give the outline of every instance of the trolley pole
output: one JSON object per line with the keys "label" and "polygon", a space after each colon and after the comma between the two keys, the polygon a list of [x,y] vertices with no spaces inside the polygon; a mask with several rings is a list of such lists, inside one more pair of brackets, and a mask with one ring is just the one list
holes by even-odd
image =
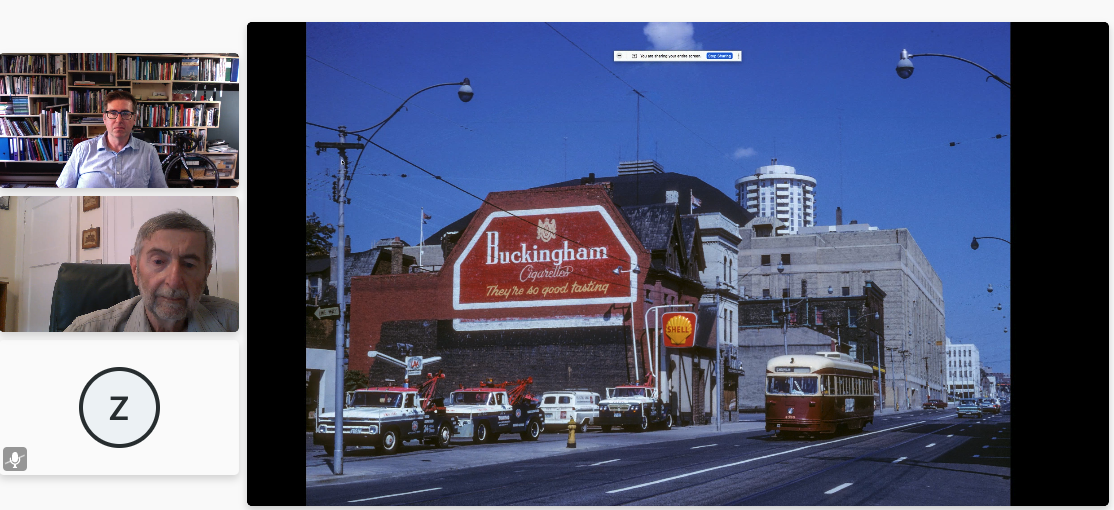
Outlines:
{"label": "trolley pole", "polygon": [[345,184],[348,180],[346,149],[362,149],[363,145],[346,143],[346,126],[338,126],[340,143],[315,142],[315,146],[318,150],[333,148],[338,150],[340,157],[340,169],[334,187],[332,199],[339,204],[338,216],[337,259],[337,299],[340,312],[337,322],[335,347],[336,351],[334,415],[335,419],[334,452],[334,475],[343,475],[343,413],[345,396],[344,385],[345,314],[345,289],[344,270],[345,263],[344,240],[344,206],[350,199],[346,198]]}

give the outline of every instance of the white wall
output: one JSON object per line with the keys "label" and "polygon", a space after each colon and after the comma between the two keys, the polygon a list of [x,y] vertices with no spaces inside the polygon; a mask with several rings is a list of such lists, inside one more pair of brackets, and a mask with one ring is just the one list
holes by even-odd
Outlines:
{"label": "white wall", "polygon": [[6,279],[8,283],[7,289],[6,324],[1,325],[0,329],[6,332],[15,331],[17,323],[16,317],[17,305],[19,298],[19,284],[15,281],[16,267],[16,247],[17,215],[19,197],[11,196],[8,210],[0,210],[0,279]]}
{"label": "white wall", "polygon": [[216,243],[213,268],[207,281],[210,295],[239,302],[239,223],[237,197],[217,197],[207,196],[203,197],[102,197],[104,216],[102,232],[102,263],[109,264],[128,263],[140,225],[152,217],[169,211],[180,209],[196,217],[213,231]]}

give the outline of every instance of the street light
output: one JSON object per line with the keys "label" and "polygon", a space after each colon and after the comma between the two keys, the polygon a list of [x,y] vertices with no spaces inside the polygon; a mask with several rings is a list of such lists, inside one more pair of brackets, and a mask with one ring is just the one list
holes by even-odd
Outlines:
{"label": "street light", "polygon": [[339,126],[340,143],[323,144],[319,142],[314,145],[319,149],[328,148],[337,148],[341,159],[341,170],[338,174],[334,199],[339,205],[339,219],[337,227],[338,289],[338,304],[340,308],[340,315],[337,321],[335,395],[334,475],[343,475],[343,454],[344,450],[343,435],[344,383],[343,377],[345,360],[343,354],[345,347],[345,281],[344,277],[345,255],[342,243],[345,238],[344,231],[344,206],[349,200],[346,196],[347,187],[343,184],[348,180],[347,170],[348,162],[345,150],[350,149],[361,149],[367,145],[345,143],[347,134],[360,132],[378,128],[372,135],[366,138],[369,144],[371,138],[397,114],[409,100],[424,91],[432,88],[449,85],[461,85],[457,95],[463,102],[468,102],[474,94],[466,77],[462,82],[440,84],[427,87],[411,95],[386,119],[375,125],[360,131],[346,131],[346,126]]}
{"label": "street light", "polygon": [[963,61],[975,65],[989,74],[987,80],[994,78],[1008,88],[1012,89],[1009,83],[999,77],[984,67],[974,62],[958,57],[950,55],[933,53],[913,54],[909,54],[903,49],[900,55],[900,59],[896,69],[897,74],[903,79],[909,78],[913,73],[913,65],[911,61],[912,58],[922,56],[930,56],[945,57]]}
{"label": "street light", "polygon": [[992,239],[996,239],[1007,243],[1013,245],[1009,241],[1001,238],[988,236],[982,237],[973,237],[971,247],[973,250],[977,250],[979,246],[979,243],[977,243],[977,239],[985,239],[989,238]]}

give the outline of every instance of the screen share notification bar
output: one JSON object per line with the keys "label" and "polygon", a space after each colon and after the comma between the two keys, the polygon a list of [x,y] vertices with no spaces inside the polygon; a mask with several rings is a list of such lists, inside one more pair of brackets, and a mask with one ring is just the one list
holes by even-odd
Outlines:
{"label": "screen share notification bar", "polygon": [[708,51],[704,50],[694,51],[638,50],[634,51],[614,51],[614,62],[742,62],[741,51]]}

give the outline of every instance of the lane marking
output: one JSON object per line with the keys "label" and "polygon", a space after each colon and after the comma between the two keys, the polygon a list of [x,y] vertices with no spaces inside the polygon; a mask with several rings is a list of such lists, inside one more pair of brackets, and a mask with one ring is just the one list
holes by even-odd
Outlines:
{"label": "lane marking", "polygon": [[991,440],[995,440],[998,438],[996,437],[992,437]]}
{"label": "lane marking", "polygon": [[896,463],[901,462],[901,461],[906,459],[908,457],[901,457],[893,461],[892,462],[892,463]]}
{"label": "lane marking", "polygon": [[599,462],[594,464],[588,465],[591,466],[597,466],[599,465],[617,461],[621,459],[614,459],[612,460]]}
{"label": "lane marking", "polygon": [[692,449],[704,448],[706,447],[717,446],[717,444],[710,444],[712,445],[708,445],[693,447],[689,449]]}
{"label": "lane marking", "polygon": [[989,448],[989,445],[984,445],[982,448],[987,449],[985,448]]}
{"label": "lane marking", "polygon": [[349,501],[349,503],[368,501],[378,499],[387,498],[418,493],[437,490],[441,490],[443,488],[430,488],[432,489],[427,489],[409,492],[390,495],[380,496],[368,498]]}
{"label": "lane marking", "polygon": [[927,445],[926,448],[929,447],[931,447],[935,446],[935,443],[931,443]]}
{"label": "lane marking", "polygon": [[852,485],[852,483],[845,483],[836,487],[825,492],[825,494],[832,494]]}
{"label": "lane marking", "polygon": [[950,438],[954,436],[950,434],[945,437]]}
{"label": "lane marking", "polygon": [[981,456],[978,455],[973,455],[973,458],[977,458]]}
{"label": "lane marking", "polygon": [[778,456],[803,450],[820,446],[824,446],[852,439],[864,437],[871,435],[909,427],[923,423],[923,421],[917,421],[882,430],[861,434],[823,443],[813,444],[793,449],[723,465],[700,470],[659,480],[604,492],[607,494],[617,493],[671,481],[716,470],[735,466],[755,461]]}

